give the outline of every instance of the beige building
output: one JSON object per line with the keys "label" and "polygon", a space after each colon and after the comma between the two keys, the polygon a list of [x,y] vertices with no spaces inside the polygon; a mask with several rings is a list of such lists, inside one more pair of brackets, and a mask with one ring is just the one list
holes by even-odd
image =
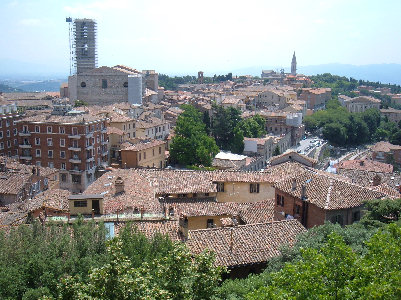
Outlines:
{"label": "beige building", "polygon": [[166,142],[158,140],[145,140],[137,143],[128,145],[121,149],[121,166],[124,168],[165,168],[165,148]]}
{"label": "beige building", "polygon": [[372,108],[376,109],[380,109],[380,105],[381,101],[378,99],[371,97],[365,96],[361,96],[352,98],[344,95],[338,95],[338,99],[342,106],[346,107],[349,112],[357,113],[358,112],[363,112],[367,110]]}
{"label": "beige building", "polygon": [[394,122],[398,124],[401,120],[401,110],[398,110],[393,108],[390,108],[386,109],[380,109],[381,116],[382,115],[387,117],[389,121]]}

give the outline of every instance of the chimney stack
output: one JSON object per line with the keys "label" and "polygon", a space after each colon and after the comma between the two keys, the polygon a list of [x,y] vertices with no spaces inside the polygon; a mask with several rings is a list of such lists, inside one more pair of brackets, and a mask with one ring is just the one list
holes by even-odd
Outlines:
{"label": "chimney stack", "polygon": [[117,179],[115,181],[115,194],[125,193],[123,192],[125,192],[125,188],[124,181],[121,177],[117,177]]}
{"label": "chimney stack", "polygon": [[293,178],[292,181],[292,191],[295,191],[297,187],[297,185],[296,178]]}
{"label": "chimney stack", "polygon": [[373,186],[377,186],[381,184],[381,179],[380,175],[376,174],[373,178]]}
{"label": "chimney stack", "polygon": [[303,201],[307,200],[308,197],[307,196],[306,189],[306,185],[304,184],[302,184],[301,198]]}

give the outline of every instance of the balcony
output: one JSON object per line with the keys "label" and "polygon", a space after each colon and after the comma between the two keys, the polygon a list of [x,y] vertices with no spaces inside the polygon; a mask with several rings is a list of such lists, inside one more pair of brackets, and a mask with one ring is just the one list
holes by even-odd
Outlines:
{"label": "balcony", "polygon": [[21,131],[23,132],[19,132],[19,136],[26,137],[31,136],[31,133],[28,131]]}
{"label": "balcony", "polygon": [[101,145],[107,145],[108,143],[108,141],[106,140],[104,141],[103,142],[102,140]]}
{"label": "balcony", "polygon": [[89,162],[94,161],[94,157],[87,157],[86,162]]}
{"label": "balcony", "polygon": [[92,133],[87,133],[86,136],[86,138],[92,138],[93,137],[93,133],[91,132]]}
{"label": "balcony", "polygon": [[77,132],[76,134],[69,135],[68,138],[75,139],[80,139],[81,138],[81,134],[80,136]]}
{"label": "balcony", "polygon": [[79,174],[83,172],[83,170],[81,170],[77,167],[75,167],[69,171],[70,173],[75,174]]}
{"label": "balcony", "polygon": [[89,150],[93,149],[93,145],[88,145],[87,144],[86,149]]}
{"label": "balcony", "polygon": [[101,133],[107,133],[107,129],[105,126],[102,130],[101,128]]}
{"label": "balcony", "polygon": [[107,156],[108,155],[108,151],[106,151],[102,153],[102,156]]}
{"label": "balcony", "polygon": [[81,150],[81,148],[79,147],[72,146],[68,148],[68,150],[80,152]]}
{"label": "balcony", "polygon": [[28,149],[32,148],[32,145],[30,144],[20,144],[19,147],[24,149]]}
{"label": "balcony", "polygon": [[19,155],[19,159],[24,160],[32,160],[32,156],[21,155],[20,157]]}
{"label": "balcony", "polygon": [[81,163],[81,159],[78,157],[74,157],[70,159],[69,158],[69,162],[79,164]]}

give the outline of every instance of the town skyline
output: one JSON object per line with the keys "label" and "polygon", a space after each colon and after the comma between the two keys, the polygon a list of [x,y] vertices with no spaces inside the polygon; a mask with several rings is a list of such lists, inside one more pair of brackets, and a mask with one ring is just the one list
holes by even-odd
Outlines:
{"label": "town skyline", "polygon": [[292,52],[296,51],[300,69],[305,66],[336,63],[357,65],[401,63],[401,59],[396,47],[386,47],[399,32],[395,12],[400,4],[394,1],[387,1],[388,6],[356,1],[350,3],[343,1],[310,1],[307,6],[291,1],[281,4],[267,4],[260,1],[252,1],[246,6],[220,1],[216,3],[203,2],[203,5],[177,1],[167,3],[156,1],[145,3],[103,0],[79,2],[75,1],[40,1],[33,3],[26,1],[10,1],[0,4],[3,14],[1,34],[7,42],[0,52],[0,66],[5,61],[28,68],[41,69],[49,73],[69,74],[68,24],[64,22],[66,17],[81,18],[94,18],[98,24],[99,66],[123,64],[139,69],[157,69],[160,73],[175,74],[188,74],[200,69],[210,74],[244,69],[256,66],[289,69]]}

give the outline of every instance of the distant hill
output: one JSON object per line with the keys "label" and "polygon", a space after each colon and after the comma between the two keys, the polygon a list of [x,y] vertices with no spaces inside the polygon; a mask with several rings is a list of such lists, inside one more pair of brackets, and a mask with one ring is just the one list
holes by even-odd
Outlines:
{"label": "distant hill", "polygon": [[[338,64],[326,64],[306,66],[299,66],[297,71],[302,74],[309,75],[314,75],[326,73],[330,73],[336,75],[348,77],[352,77],[359,80],[359,79],[377,82],[378,81],[382,83],[401,84],[401,64],[381,64],[359,65],[361,66],[346,64]],[[272,66],[265,66],[257,67],[252,67],[234,70],[232,71],[233,75],[247,75],[260,76],[262,69],[269,70],[269,69],[279,71],[282,67]],[[289,68],[284,68],[286,72],[289,72]]]}
{"label": "distant hill", "polygon": [[8,93],[13,92],[23,92],[23,90],[17,88],[11,87],[5,84],[0,83],[0,92]]}

